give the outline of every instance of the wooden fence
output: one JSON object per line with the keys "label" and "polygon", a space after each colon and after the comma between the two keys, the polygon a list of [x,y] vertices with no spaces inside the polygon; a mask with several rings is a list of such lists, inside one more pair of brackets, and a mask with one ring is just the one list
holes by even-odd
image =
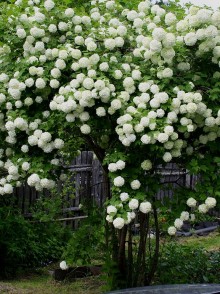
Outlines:
{"label": "wooden fence", "polygon": [[[62,220],[69,220],[73,221],[82,217],[81,211],[78,206],[86,200],[95,202],[98,206],[103,207],[105,200],[105,195],[106,187],[103,178],[103,173],[102,168],[98,160],[94,158],[93,153],[89,151],[83,151],[77,158],[76,157],[68,168],[72,174],[71,177],[71,183],[74,193],[74,197],[70,194],[66,196],[65,203],[62,212]],[[175,189],[180,186],[193,187],[198,177],[189,175],[185,169],[178,168],[176,164],[171,163],[164,167],[158,167],[158,173],[162,174],[161,184],[161,190],[157,193],[157,198],[162,200],[165,197],[172,197]],[[17,200],[17,204],[25,216],[31,216],[31,208],[40,196],[42,193],[37,192],[34,188],[30,188],[27,184],[19,188],[16,188],[14,194]],[[44,194],[49,192],[44,191]],[[172,188],[169,187],[171,183]]]}

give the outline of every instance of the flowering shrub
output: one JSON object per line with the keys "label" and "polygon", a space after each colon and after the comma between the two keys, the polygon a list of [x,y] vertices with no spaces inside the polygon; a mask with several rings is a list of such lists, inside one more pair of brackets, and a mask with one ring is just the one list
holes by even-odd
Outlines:
{"label": "flowering shrub", "polygon": [[[0,166],[4,174],[0,181],[0,195],[10,194],[15,186],[19,186],[26,178],[28,184],[39,190],[53,188],[62,168],[61,159],[66,151],[68,154],[79,137],[96,153],[113,185],[106,219],[117,229],[122,229],[132,222],[138,212],[145,218],[151,213],[156,217],[156,205],[154,196],[159,187],[159,175],[154,171],[158,165],[173,161],[189,167],[192,172],[198,170],[199,160],[215,158],[216,169],[220,161],[217,152],[220,134],[219,82],[220,36],[220,11],[192,6],[187,11],[173,2],[168,6],[153,5],[147,0],[139,3],[137,9],[124,9],[117,1],[92,0],[90,12],[78,12],[74,8],[57,5],[51,0],[42,1],[38,0],[28,1],[17,0],[14,5],[6,5],[1,16],[0,25],[4,31],[1,37],[0,58],[0,101],[1,157]],[[214,204],[208,201],[198,209],[203,212]],[[217,191],[208,190],[206,196],[214,197],[219,196]],[[175,228],[180,228],[183,220],[178,218],[175,222]],[[168,233],[174,234],[174,227]],[[146,193],[146,186],[150,187]],[[186,218],[186,212],[182,218]]]}

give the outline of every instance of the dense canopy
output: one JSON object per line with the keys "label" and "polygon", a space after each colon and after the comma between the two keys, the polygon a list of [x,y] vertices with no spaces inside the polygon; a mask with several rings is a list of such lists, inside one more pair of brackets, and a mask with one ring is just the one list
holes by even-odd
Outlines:
{"label": "dense canopy", "polygon": [[[158,182],[158,175],[154,172],[157,166],[172,161],[183,165],[199,159],[214,157],[217,153],[220,134],[220,107],[219,103],[220,81],[220,11],[192,6],[187,9],[172,2],[167,6],[152,5],[148,0],[139,3],[137,9],[126,9],[115,1],[97,0],[91,1],[91,9],[88,13],[83,10],[75,10],[57,1],[48,0],[44,1],[37,0],[29,1],[16,0],[15,5],[4,5],[1,16],[0,26],[4,31],[0,40],[0,128],[1,142],[0,148],[2,177],[0,181],[0,195],[9,194],[24,181],[39,190],[52,188],[60,174],[64,155],[74,156],[75,152],[84,141],[96,154],[113,182],[111,204],[108,208],[108,221],[112,222],[116,228],[121,228],[132,220],[137,209],[146,214],[152,209],[150,201],[156,190],[153,185]],[[146,185],[153,188],[146,193]],[[215,204],[211,201],[209,208]]]}

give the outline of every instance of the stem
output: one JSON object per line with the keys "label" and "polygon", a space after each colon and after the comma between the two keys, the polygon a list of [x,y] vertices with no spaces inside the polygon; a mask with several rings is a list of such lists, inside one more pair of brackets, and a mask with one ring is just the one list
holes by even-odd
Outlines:
{"label": "stem", "polygon": [[[100,147],[99,145],[94,142],[92,138],[88,135],[85,135],[83,136],[86,142],[91,149],[96,155],[101,164],[102,164],[105,156],[105,150]],[[107,171],[108,173],[108,171],[107,167],[104,167],[103,165],[103,169]]]}
{"label": "stem", "polygon": [[154,221],[156,233],[156,242],[155,246],[154,255],[152,259],[151,268],[150,272],[149,272],[148,276],[145,281],[145,285],[150,285],[151,282],[153,278],[157,268],[159,256],[159,251],[160,235],[158,219],[157,210],[155,204],[155,200],[154,198],[153,205],[153,211]]}
{"label": "stem", "polygon": [[144,214],[140,212],[140,238],[138,251],[136,265],[136,271],[134,277],[134,283],[133,281],[134,287],[141,285],[144,276],[145,270],[145,261],[143,258],[143,254],[145,257],[146,243],[145,235],[146,221],[146,214]]}
{"label": "stem", "polygon": [[127,283],[128,287],[132,287],[133,285],[132,281],[133,275],[133,254],[132,250],[133,252],[132,243],[132,225],[129,225],[128,228],[128,267],[127,272],[128,270],[127,279]]}
{"label": "stem", "polygon": [[125,226],[120,230],[119,237],[119,244],[118,261],[118,265],[121,277],[124,281],[126,277],[126,270],[127,272],[126,265],[126,260],[125,247],[127,231],[127,226]]}

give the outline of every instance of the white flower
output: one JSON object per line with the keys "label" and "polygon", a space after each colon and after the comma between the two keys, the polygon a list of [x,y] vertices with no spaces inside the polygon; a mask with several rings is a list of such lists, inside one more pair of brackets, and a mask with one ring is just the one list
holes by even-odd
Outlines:
{"label": "white flower", "polygon": [[129,207],[132,211],[133,210],[137,209],[139,205],[139,201],[136,199],[131,199],[129,202]]}
{"label": "white flower", "polygon": [[34,186],[38,183],[40,182],[40,178],[39,178],[38,174],[32,174],[32,175],[28,177],[27,182],[29,186]]}
{"label": "white flower", "polygon": [[11,184],[5,184],[3,188],[4,193],[9,194],[13,193],[13,188]]}
{"label": "white flower", "polygon": [[124,202],[128,200],[129,198],[129,197],[128,193],[124,192],[120,194],[120,198],[122,202]]}
{"label": "white flower", "polygon": [[126,77],[123,82],[123,86],[126,88],[132,88],[130,87],[134,86],[134,81],[132,77]]}
{"label": "white flower", "polygon": [[166,133],[160,133],[157,138],[157,140],[161,143],[163,143],[167,142],[169,137],[168,136]]}
{"label": "white flower", "polygon": [[165,21],[166,25],[170,26],[171,25],[176,21],[176,16],[172,13],[167,13],[165,16]]}
{"label": "white flower", "polygon": [[110,204],[107,208],[107,213],[110,214],[116,214],[117,212],[117,208],[115,206],[111,205]]}
{"label": "white flower", "polygon": [[104,72],[107,72],[109,68],[109,66],[107,62],[104,62],[99,65],[99,69]]}
{"label": "white flower", "polygon": [[34,84],[34,79],[33,78],[29,78],[25,80],[25,85],[28,87],[32,87]]}
{"label": "white flower", "polygon": [[16,35],[17,33],[18,38],[23,39],[26,37],[26,33],[24,29],[17,29]]}
{"label": "white flower", "polygon": [[58,55],[60,59],[65,60],[63,59],[67,59],[68,55],[68,52],[65,50],[60,50],[59,53],[59,55]]}
{"label": "white flower", "polygon": [[56,68],[60,69],[61,70],[65,69],[66,68],[66,64],[64,60],[62,59],[57,59],[57,61],[55,63]]}
{"label": "white flower", "polygon": [[186,204],[190,207],[195,207],[197,203],[197,202],[194,198],[190,197],[187,201]]}
{"label": "white flower", "polygon": [[108,170],[111,172],[113,172],[117,171],[117,167],[116,163],[110,163],[108,166]]}
{"label": "white flower", "polygon": [[68,29],[68,23],[64,22],[62,22],[62,21],[58,23],[58,29],[61,31],[67,31]]}
{"label": "white flower", "polygon": [[115,39],[115,43],[116,47],[123,47],[124,43],[124,39],[121,37],[116,37]]}
{"label": "white flower", "polygon": [[97,46],[95,42],[90,42],[85,46],[87,46],[87,50],[90,51],[95,51],[97,48]]}
{"label": "white flower", "polygon": [[120,160],[116,162],[117,169],[119,170],[123,170],[125,167],[125,162],[121,160]]}
{"label": "white flower", "polygon": [[113,221],[113,217],[109,215],[106,216],[106,221],[108,221],[110,223],[114,222]]}
{"label": "white flower", "polygon": [[208,212],[209,208],[206,204],[202,204],[198,206],[198,209],[200,213],[204,213],[204,214]]}
{"label": "white flower", "polygon": [[185,211],[184,211],[182,212],[181,213],[180,219],[183,221],[185,221],[189,220],[189,212]]}
{"label": "white flower", "polygon": [[0,82],[3,82],[4,83],[8,81],[9,79],[8,75],[4,74],[6,73],[1,73],[0,76]]}
{"label": "white flower", "polygon": [[54,89],[58,88],[60,84],[60,82],[58,80],[54,79],[53,78],[50,82],[50,87]]}
{"label": "white flower", "polygon": [[27,162],[24,162],[22,165],[22,169],[25,171],[29,170],[30,166],[31,165]]}
{"label": "white flower", "polygon": [[49,32],[54,33],[58,32],[57,31],[57,26],[54,24],[50,24],[48,28]]}
{"label": "white flower", "polygon": [[141,167],[142,169],[147,171],[148,170],[152,169],[152,162],[149,160],[145,160],[141,163]]}
{"label": "white flower", "polygon": [[87,57],[83,57],[78,60],[80,61],[78,61],[81,68],[87,68],[89,66],[90,62],[88,58]]}
{"label": "white flower", "polygon": [[64,141],[62,139],[56,138],[54,141],[54,147],[57,149],[62,149],[64,146]]}
{"label": "white flower", "polygon": [[28,137],[28,142],[30,146],[33,146],[38,144],[38,138],[36,136],[32,135]]}
{"label": "white flower", "polygon": [[163,156],[163,160],[166,162],[170,162],[172,160],[172,156],[170,152],[165,152]]}
{"label": "white flower", "polygon": [[93,79],[89,78],[85,78],[83,82],[83,87],[90,90],[91,89],[93,88],[94,84],[94,83]]}
{"label": "white flower", "polygon": [[168,233],[170,236],[174,236],[175,235],[177,230],[176,229],[174,226],[172,226],[168,228]]}
{"label": "white flower", "polygon": [[105,48],[109,50],[113,50],[115,48],[116,44],[115,40],[113,39],[106,39],[104,42],[104,44]]}
{"label": "white flower", "polygon": [[114,181],[114,186],[119,187],[123,186],[125,182],[124,178],[120,176],[119,176],[115,178]]}
{"label": "white flower", "polygon": [[155,28],[152,32],[152,34],[153,38],[159,41],[162,41],[164,38],[166,34],[165,30],[162,28]]}
{"label": "white flower", "polygon": [[215,198],[211,197],[207,197],[207,199],[205,201],[206,206],[210,209],[215,207],[217,202]]}
{"label": "white flower", "polygon": [[117,110],[121,108],[122,106],[122,104],[120,100],[119,99],[115,99],[111,101],[111,108],[115,110]]}
{"label": "white flower", "polygon": [[85,124],[84,124],[80,127],[80,131],[84,134],[89,134],[91,131],[91,129],[89,125]]}
{"label": "white flower", "polygon": [[65,11],[65,15],[69,18],[73,17],[74,14],[74,10],[71,8],[67,8]]}
{"label": "white flower", "polygon": [[41,134],[40,139],[44,141],[45,142],[47,142],[51,141],[52,137],[50,133],[49,132],[45,132]]}
{"label": "white flower", "polygon": [[63,261],[61,262],[60,263],[60,268],[63,270],[68,270],[69,267],[68,266],[66,262],[67,261]]}
{"label": "white flower", "polygon": [[141,184],[139,180],[133,180],[130,185],[132,186],[130,187],[134,190],[136,190],[140,188]]}
{"label": "white flower", "polygon": [[81,58],[82,54],[80,50],[78,49],[73,49],[72,48],[71,53],[72,58],[77,59],[77,60]]}
{"label": "white flower", "polygon": [[96,112],[97,116],[101,117],[106,115],[106,111],[104,107],[98,107],[96,110]]}
{"label": "white flower", "polygon": [[173,70],[169,68],[165,68],[162,72],[163,79],[164,78],[169,78],[173,76]]}
{"label": "white flower", "polygon": [[43,101],[42,97],[38,96],[37,96],[35,100],[37,103],[41,103]]}
{"label": "white flower", "polygon": [[144,144],[149,144],[151,141],[151,137],[147,135],[143,135],[141,138],[141,142]]}
{"label": "white flower", "polygon": [[162,48],[162,46],[161,42],[156,40],[152,40],[150,43],[150,50],[153,52],[160,52]]}
{"label": "white flower", "polygon": [[26,153],[30,150],[29,149],[28,145],[22,145],[21,147],[21,151],[25,153]]}
{"label": "white flower", "polygon": [[27,130],[28,126],[28,125],[27,121],[20,117],[17,117],[14,121],[14,126],[19,129],[24,131]]}
{"label": "white flower", "polygon": [[17,167],[13,165],[12,165],[8,168],[8,172],[9,174],[14,176],[18,174],[18,167]]}
{"label": "white flower", "polygon": [[127,17],[128,20],[133,21],[138,17],[138,13],[134,10],[132,10],[128,12]]}
{"label": "white flower", "polygon": [[44,79],[40,78],[38,78],[35,83],[36,87],[36,88],[40,89],[44,89],[46,85],[46,81],[45,83]]}
{"label": "white flower", "polygon": [[59,165],[59,159],[52,159],[51,162],[52,165],[57,165],[55,166]]}
{"label": "white flower", "polygon": [[36,38],[44,37],[45,36],[45,32],[44,29],[41,29],[36,27],[32,27],[30,30],[31,37],[32,36]]}
{"label": "white flower", "polygon": [[195,113],[197,109],[197,105],[194,103],[188,103],[186,106],[187,112],[190,113]]}
{"label": "white flower", "polygon": [[197,37],[195,33],[193,32],[189,32],[191,33],[186,34],[184,38],[185,43],[187,46],[191,46],[195,45],[197,41]]}
{"label": "white flower", "polygon": [[145,214],[150,212],[152,208],[152,206],[150,202],[146,201],[144,202],[142,202],[139,207],[139,210],[143,213]]}
{"label": "white flower", "polygon": [[122,229],[124,227],[125,223],[124,219],[120,217],[117,217],[113,222],[113,226],[117,229]]}
{"label": "white flower", "polygon": [[183,225],[183,221],[179,218],[177,218],[174,223],[174,225],[177,229],[181,229],[181,228]]}

